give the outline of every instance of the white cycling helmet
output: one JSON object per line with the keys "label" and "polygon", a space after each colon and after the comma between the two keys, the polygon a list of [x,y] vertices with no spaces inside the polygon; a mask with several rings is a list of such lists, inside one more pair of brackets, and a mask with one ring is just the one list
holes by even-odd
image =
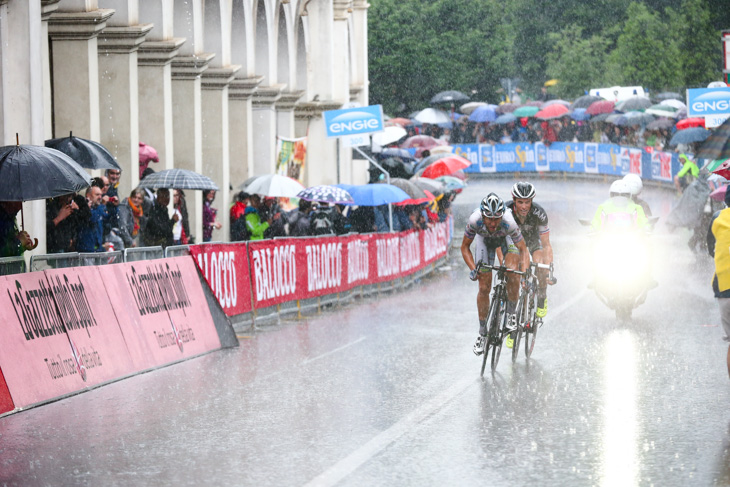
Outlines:
{"label": "white cycling helmet", "polygon": [[499,196],[494,193],[490,193],[481,201],[480,208],[481,213],[484,217],[491,218],[498,218],[503,216],[505,211],[505,206],[503,200]]}
{"label": "white cycling helmet", "polygon": [[626,181],[622,180],[616,180],[611,184],[610,189],[610,197],[619,196],[624,196],[628,197],[631,195],[630,188]]}
{"label": "white cycling helmet", "polygon": [[518,182],[513,185],[512,190],[512,194],[513,198],[528,199],[533,199],[536,193],[535,188],[533,184],[529,182]]}
{"label": "white cycling helmet", "polygon": [[625,175],[623,179],[628,185],[631,196],[638,196],[641,192],[643,188],[642,178],[636,174],[630,173]]}

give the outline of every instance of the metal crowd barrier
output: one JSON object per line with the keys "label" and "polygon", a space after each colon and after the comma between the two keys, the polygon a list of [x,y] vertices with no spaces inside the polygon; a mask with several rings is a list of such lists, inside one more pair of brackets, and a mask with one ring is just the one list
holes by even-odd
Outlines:
{"label": "metal crowd barrier", "polygon": [[0,276],[23,273],[26,272],[26,263],[24,257],[20,256],[16,257],[8,257],[0,258]]}
{"label": "metal crowd barrier", "polygon": [[67,253],[45,254],[33,255],[30,259],[29,271],[33,272],[46,270],[72,267],[76,267],[81,265],[79,252],[68,252]]}
{"label": "metal crowd barrier", "polygon": [[190,255],[189,249],[190,245],[177,245],[173,246],[169,246],[165,248],[164,253],[164,258],[172,257],[185,256]]}
{"label": "metal crowd barrier", "polygon": [[145,260],[161,259],[165,257],[164,251],[161,246],[156,246],[152,247],[136,247],[124,249],[124,262],[131,262]]}
{"label": "metal crowd barrier", "polygon": [[91,266],[111,264],[120,263],[124,262],[123,251],[119,251],[87,253],[79,253],[80,266]]}

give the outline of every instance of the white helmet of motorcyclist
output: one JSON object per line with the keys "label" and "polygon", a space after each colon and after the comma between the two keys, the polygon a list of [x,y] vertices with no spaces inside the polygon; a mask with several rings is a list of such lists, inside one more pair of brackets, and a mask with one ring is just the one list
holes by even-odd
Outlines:
{"label": "white helmet of motorcyclist", "polygon": [[631,196],[635,197],[639,195],[643,189],[643,185],[641,177],[636,174],[630,173],[625,175],[623,179],[628,185]]}
{"label": "white helmet of motorcyclist", "polygon": [[630,197],[631,194],[629,186],[624,180],[616,180],[611,184],[610,189],[610,196],[612,197],[617,196],[621,196]]}

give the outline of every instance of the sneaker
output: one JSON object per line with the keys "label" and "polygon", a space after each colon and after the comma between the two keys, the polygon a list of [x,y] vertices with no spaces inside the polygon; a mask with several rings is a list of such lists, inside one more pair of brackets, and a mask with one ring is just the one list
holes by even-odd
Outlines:
{"label": "sneaker", "polygon": [[505,340],[505,345],[506,343],[507,348],[512,349],[513,347],[514,341],[512,336],[513,334],[511,333],[509,334],[508,334]]}
{"label": "sneaker", "polygon": [[482,354],[483,354],[486,340],[486,338],[487,337],[479,335],[474,345],[473,350],[474,354],[478,356]]}
{"label": "sneaker", "polygon": [[514,332],[517,328],[517,322],[516,324],[517,319],[516,314],[512,313],[513,314],[509,314],[505,323],[504,329],[508,332]]}
{"label": "sneaker", "polygon": [[536,316],[540,318],[544,318],[546,316],[548,307],[547,304],[547,299],[545,299],[542,304],[542,306],[541,307],[538,303],[538,306],[536,310]]}

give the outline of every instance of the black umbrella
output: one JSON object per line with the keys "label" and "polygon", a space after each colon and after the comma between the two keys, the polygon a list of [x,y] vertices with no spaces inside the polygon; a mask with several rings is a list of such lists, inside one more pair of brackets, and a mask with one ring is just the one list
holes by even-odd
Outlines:
{"label": "black umbrella", "polygon": [[204,190],[217,190],[219,189],[212,179],[192,171],[176,168],[161,171],[147,176],[140,182],[139,187],[144,188],[156,189],[160,188],[177,189]]}
{"label": "black umbrella", "polygon": [[700,159],[717,160],[724,159],[730,157],[730,117],[721,125],[699,146],[696,158]]}
{"label": "black umbrella", "polygon": [[55,149],[65,154],[78,163],[81,167],[89,169],[111,169],[122,170],[110,152],[103,146],[97,142],[73,136],[72,131],[68,137],[45,140],[45,146]]}
{"label": "black umbrella", "polygon": [[[394,178],[403,178],[407,179],[413,176],[413,164],[410,162],[406,162],[398,158],[387,158],[379,162],[380,166],[384,168],[389,174],[391,179]],[[369,171],[370,175],[370,182],[374,182],[379,181],[382,174],[383,174],[381,170],[370,163]]]}
{"label": "black umbrella", "polygon": [[[427,198],[427,196],[423,189],[413,182],[409,180],[401,178],[391,178],[390,184],[399,188],[408,194],[411,199],[420,199]],[[386,183],[385,179],[378,182],[381,183]]]}
{"label": "black umbrella", "polygon": [[659,101],[671,99],[675,99],[684,102],[684,96],[679,93],[673,92],[665,92],[657,94],[657,95],[653,98]]}
{"label": "black umbrella", "polygon": [[589,122],[605,122],[607,118],[611,115],[614,115],[611,113],[602,113],[592,117]]}
{"label": "black umbrella", "polygon": [[674,126],[676,122],[674,120],[666,118],[659,118],[647,124],[646,129],[651,130],[668,129]]}
{"label": "black umbrella", "polygon": [[453,91],[447,91],[441,92],[432,97],[431,104],[454,103],[460,103],[469,101],[470,97],[461,92],[451,90]]}
{"label": "black umbrella", "polygon": [[576,99],[571,106],[572,109],[579,108],[586,108],[596,101],[601,101],[605,99],[599,96],[589,95],[585,95]]}
{"label": "black umbrella", "polygon": [[[694,127],[677,131],[671,139],[668,145],[687,144],[704,141],[710,136],[711,132],[705,128],[699,127]],[[703,158],[698,153],[696,158]]]}
{"label": "black umbrella", "polygon": [[649,98],[641,96],[633,96],[621,102],[616,104],[615,109],[617,111],[623,112],[634,111],[642,111],[652,106],[653,104]]}

